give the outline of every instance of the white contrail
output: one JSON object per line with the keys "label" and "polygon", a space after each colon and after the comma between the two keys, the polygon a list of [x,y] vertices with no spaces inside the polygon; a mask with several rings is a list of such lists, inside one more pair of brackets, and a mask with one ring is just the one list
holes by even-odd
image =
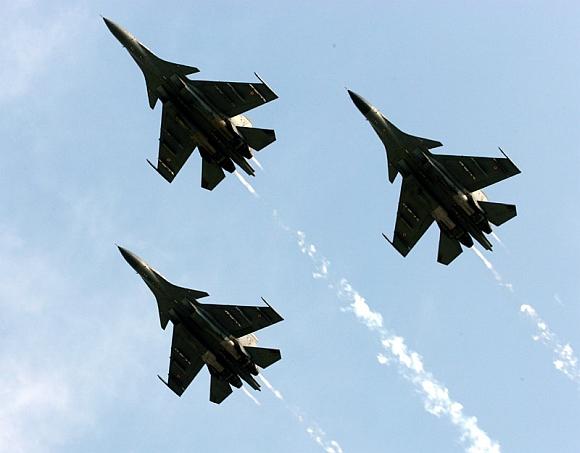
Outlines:
{"label": "white contrail", "polygon": [[245,386],[242,386],[242,390],[244,394],[254,402],[257,406],[261,406],[261,404],[257,399],[256,397],[255,397],[247,390]]}
{"label": "white contrail", "polygon": [[284,401],[284,398],[281,392],[275,388],[274,387],[262,374],[259,374],[258,377],[264,384],[274,395],[274,396],[280,400]]}
{"label": "white contrail", "polygon": [[251,160],[253,162],[259,167],[261,171],[264,171],[264,169],[260,162],[258,160],[254,155]]}
{"label": "white contrail", "polygon": [[[352,312],[358,320],[364,324],[369,330],[378,334],[383,350],[377,357],[380,364],[384,365],[394,362],[398,364],[400,374],[413,385],[415,389],[422,397],[425,409],[429,413],[438,417],[446,416],[454,426],[459,428],[461,435],[460,440],[466,444],[466,453],[500,453],[500,445],[494,441],[478,426],[476,417],[468,416],[463,413],[463,405],[449,397],[449,391],[444,385],[440,384],[432,374],[426,370],[421,357],[417,352],[409,350],[403,337],[390,333],[384,326],[383,316],[371,308],[364,298],[346,279],[341,278],[336,285],[330,285],[331,288],[337,288],[337,296],[348,301],[349,305],[344,310]],[[316,271],[311,275],[315,278],[325,278],[329,276],[328,266],[329,260],[319,253],[315,245],[307,242],[305,233],[299,230],[295,232],[297,244],[301,252],[310,258]],[[294,231],[281,223],[275,211],[274,215],[285,230],[290,232]]]}
{"label": "white contrail", "polygon": [[[580,384],[580,371],[578,367],[578,360],[570,343],[563,344],[558,340],[557,336],[547,325],[538,314],[536,309],[530,304],[522,304],[520,307],[520,312],[524,313],[535,323],[539,333],[531,337],[535,341],[539,341],[551,349],[555,357],[553,364],[556,369],[577,384]],[[497,283],[514,294],[514,289],[512,283],[505,283],[502,277],[489,260],[485,258],[475,246],[471,248],[482,261],[486,267],[492,274]],[[561,303],[557,294],[554,297],[556,301]]]}
{"label": "white contrail", "polygon": [[316,279],[321,279],[327,277],[330,263],[325,257],[317,258],[317,252],[316,247],[312,244],[306,244],[306,236],[304,232],[299,230],[296,232],[298,244],[300,248],[301,252],[307,255],[315,262],[315,266],[316,270],[312,273],[312,277]]}
{"label": "white contrail", "polygon": [[507,248],[503,242],[495,232],[492,232],[491,235],[493,239],[505,249],[507,250]]}
{"label": "white contrail", "polygon": [[286,408],[296,419],[299,423],[307,425],[306,430],[307,433],[314,442],[318,445],[327,453],[344,453],[339,443],[335,440],[328,441],[326,438],[326,433],[315,423],[306,423],[304,414],[302,416],[300,409],[290,407],[287,403],[281,392],[276,388],[261,374],[257,376],[262,382],[272,393],[277,399],[283,402]]}
{"label": "white contrail", "polygon": [[236,170],[234,173],[243,186],[254,196],[259,199],[259,196],[257,192],[249,182]]}
{"label": "white contrail", "polygon": [[514,293],[514,288],[512,283],[506,282],[492,264],[483,254],[476,246],[472,246],[471,249],[480,259],[488,270],[491,272],[494,278],[499,285],[500,286],[505,288],[512,293]]}
{"label": "white contrail", "polygon": [[553,361],[554,367],[561,372],[576,384],[580,384],[580,370],[578,366],[578,359],[570,343],[562,344],[555,333],[551,330],[544,320],[540,317],[535,309],[530,304],[522,304],[520,307],[520,312],[526,315],[535,323],[538,333],[532,336],[533,340],[541,342],[549,347],[553,352],[555,357]]}

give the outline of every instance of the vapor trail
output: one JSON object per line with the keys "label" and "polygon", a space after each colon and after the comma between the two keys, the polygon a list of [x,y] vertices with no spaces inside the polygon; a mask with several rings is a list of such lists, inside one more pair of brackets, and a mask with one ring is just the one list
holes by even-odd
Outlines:
{"label": "vapor trail", "polygon": [[[384,326],[383,316],[371,308],[365,298],[343,277],[334,284],[330,284],[329,288],[335,290],[338,297],[350,304],[342,310],[352,312],[358,321],[364,324],[367,329],[377,334],[383,349],[376,358],[381,365],[387,365],[394,361],[398,366],[399,372],[415,389],[422,398],[425,410],[436,417],[446,416],[451,423],[460,430],[460,440],[465,444],[466,452],[471,453],[500,453],[500,445],[494,441],[478,426],[476,417],[464,415],[463,405],[450,397],[448,389],[443,385],[425,368],[421,355],[407,347],[404,338],[388,331]],[[306,240],[306,234],[299,230],[295,231],[287,226],[280,220],[275,210],[274,217],[281,228],[295,235],[296,242],[301,252],[309,258],[314,266],[313,279],[326,279],[330,276],[329,268],[330,262],[325,256],[320,254],[316,246]]]}
{"label": "vapor trail", "polygon": [[243,186],[254,196],[259,199],[259,196],[257,192],[249,182],[236,170],[234,173]]}
{"label": "vapor trail", "polygon": [[307,423],[305,419],[306,417],[301,413],[300,409],[289,406],[281,392],[276,388],[261,374],[257,376],[262,382],[272,393],[276,398],[284,403],[285,407],[300,424],[306,424],[306,432],[313,441],[318,445],[327,453],[344,453],[344,452],[339,443],[335,440],[326,440],[326,433],[317,425],[319,424],[313,422]]}
{"label": "vapor trail", "polygon": [[503,242],[495,232],[492,232],[491,235],[493,239],[505,249],[507,249],[507,248]]}
{"label": "vapor trail", "polygon": [[[559,341],[557,335],[551,330],[543,319],[538,314],[536,309],[530,304],[524,304],[520,305],[520,312],[528,316],[535,324],[539,334],[531,336],[534,341],[539,341],[551,349],[555,357],[553,361],[554,367],[575,383],[580,385],[580,370],[578,366],[578,359],[572,347],[569,343],[563,344]],[[474,246],[472,249],[491,273],[498,284],[502,287],[504,287],[514,294],[514,289],[512,283],[505,283],[502,277],[489,260],[485,258],[481,252]],[[555,295],[556,302],[560,299]]]}
{"label": "vapor trail", "polygon": [[261,171],[264,171],[264,169],[260,162],[258,160],[254,155],[251,160],[253,162],[259,167]]}
{"label": "vapor trail", "polygon": [[533,340],[541,342],[549,347],[553,352],[555,357],[553,361],[554,367],[575,383],[580,385],[580,370],[578,367],[578,359],[570,343],[562,344],[555,333],[551,330],[544,320],[540,317],[535,309],[530,304],[522,304],[519,311],[529,317],[534,323],[537,329],[538,333],[532,336]]}
{"label": "vapor trail", "polygon": [[476,246],[472,246],[471,249],[480,259],[488,270],[491,272],[494,278],[499,285],[500,286],[505,288],[512,293],[514,292],[513,284],[504,281],[502,277],[492,264],[482,253]]}
{"label": "vapor trail", "polygon": [[257,399],[256,397],[255,397],[247,390],[245,386],[242,386],[242,390],[244,394],[254,402],[257,406],[261,406],[261,404]]}

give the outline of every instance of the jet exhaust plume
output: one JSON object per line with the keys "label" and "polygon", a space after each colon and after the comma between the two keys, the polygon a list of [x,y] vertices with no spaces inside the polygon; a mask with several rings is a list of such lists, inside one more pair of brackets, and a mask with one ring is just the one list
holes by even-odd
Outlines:
{"label": "jet exhaust plume", "polygon": [[254,155],[251,160],[253,162],[254,162],[261,171],[264,171],[264,169],[262,165]]}
{"label": "jet exhaust plume", "polygon": [[300,424],[307,424],[306,432],[313,441],[318,445],[327,453],[344,453],[339,443],[335,440],[328,441],[326,438],[326,433],[314,422],[306,423],[306,418],[300,409],[289,406],[281,392],[276,388],[261,374],[257,375],[261,381],[276,398],[284,403],[285,407],[294,417]]}
{"label": "jet exhaust plume", "polygon": [[257,192],[249,182],[236,170],[234,173],[240,182],[254,197],[259,198],[259,194]]}
{"label": "jet exhaust plume", "polygon": [[261,404],[254,395],[253,395],[247,390],[245,386],[242,386],[242,390],[244,394],[258,406],[261,406]]}
{"label": "jet exhaust plume", "polygon": [[495,280],[499,286],[506,288],[509,292],[514,293],[514,289],[513,284],[508,282],[504,282],[504,280],[502,277],[492,264],[475,245],[471,249],[480,259],[488,270],[491,272]]}
{"label": "jet exhaust plume", "polygon": [[496,233],[492,231],[491,235],[494,240],[505,249],[507,249],[507,248],[503,242]]}

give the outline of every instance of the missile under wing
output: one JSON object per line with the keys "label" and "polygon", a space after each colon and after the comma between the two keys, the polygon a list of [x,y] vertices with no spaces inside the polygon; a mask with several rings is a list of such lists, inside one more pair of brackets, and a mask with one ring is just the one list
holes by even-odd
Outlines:
{"label": "missile under wing", "polygon": [[221,305],[202,303],[198,300],[209,296],[207,292],[180,287],[169,282],[140,258],[126,249],[119,247],[121,253],[125,259],[141,277],[153,293],[157,301],[161,326],[164,330],[171,320],[173,327],[173,332],[168,379],[159,378],[175,393],[180,397],[203,367],[207,366],[211,377],[210,386],[210,401],[219,404],[232,393],[232,386],[240,388],[244,381],[257,391],[261,387],[255,378],[259,373],[258,367],[266,368],[281,359],[281,355],[278,349],[256,347],[254,332],[284,320],[263,298],[264,306]]}
{"label": "missile under wing", "polygon": [[104,19],[108,28],[127,50],[144,74],[150,107],[154,108],[159,99],[163,104],[157,164],[148,163],[168,182],[172,182],[192,153],[197,148],[202,159],[202,187],[212,191],[225,177],[224,171],[234,172],[237,166],[253,177],[255,173],[249,162],[255,151],[259,151],[276,140],[275,130],[254,128],[243,113],[278,98],[269,86],[256,74],[259,81],[247,83],[240,82],[192,80],[186,76],[199,72],[198,68],[169,62],[159,58],[127,31],[108,19]]}
{"label": "missile under wing", "polygon": [[438,261],[443,264],[450,264],[462,251],[461,245],[472,247],[474,238],[486,249],[491,251],[492,245],[485,235],[492,232],[490,223],[498,226],[516,216],[516,205],[488,202],[481,189],[520,173],[519,169],[501,150],[503,157],[485,157],[432,154],[429,150],[443,145],[439,141],[413,136],[401,131],[388,120],[373,106],[357,94],[349,90],[349,95],[357,107],[370,123],[386,148],[389,182],[393,183],[398,173],[403,177],[394,234],[392,241],[383,235],[401,255],[406,256],[432,224],[436,222],[440,229]]}

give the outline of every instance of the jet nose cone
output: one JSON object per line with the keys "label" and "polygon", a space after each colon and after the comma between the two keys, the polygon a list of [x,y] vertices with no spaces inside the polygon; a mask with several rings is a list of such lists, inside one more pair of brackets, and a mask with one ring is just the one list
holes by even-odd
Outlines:
{"label": "jet nose cone", "polygon": [[107,27],[111,32],[121,43],[125,47],[127,47],[129,42],[133,39],[132,35],[125,30],[114,22],[104,17],[102,17]]}
{"label": "jet nose cone", "polygon": [[371,106],[366,100],[356,93],[350,90],[347,90],[350,97],[355,105],[364,116],[366,116],[369,112],[371,110]]}
{"label": "jet nose cone", "polygon": [[141,273],[141,272],[144,267],[144,262],[137,256],[130,251],[120,246],[117,246],[120,252],[124,258],[128,263],[137,273]]}

